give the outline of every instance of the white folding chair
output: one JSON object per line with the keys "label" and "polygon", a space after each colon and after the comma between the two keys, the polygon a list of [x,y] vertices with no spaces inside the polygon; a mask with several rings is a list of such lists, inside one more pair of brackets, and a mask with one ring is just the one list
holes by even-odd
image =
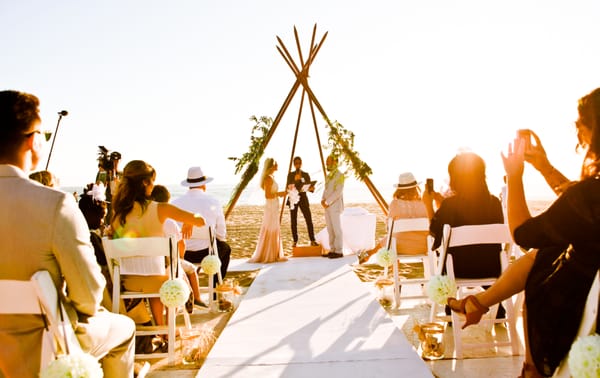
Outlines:
{"label": "white folding chair", "polygon": [[[167,271],[171,276],[171,272],[183,273],[178,268],[178,254],[175,240],[167,237],[150,237],[109,239],[104,236],[103,244],[113,285],[112,302],[112,312],[119,314],[121,299],[150,298],[160,298],[160,293],[147,293],[126,291],[122,291],[121,278],[121,266],[128,258],[151,257],[162,257],[163,265],[166,258],[170,261]],[[181,312],[186,318],[186,324],[189,324],[189,316],[185,310],[176,309],[172,307],[167,307],[167,326],[136,326],[136,336],[159,335],[168,334],[168,353],[162,353],[142,354],[136,353],[135,358],[155,358],[168,357],[168,364],[174,364],[175,358],[176,313]],[[136,268],[140,271],[133,273],[132,270],[136,267],[128,266],[128,274],[145,275],[154,275],[157,273],[149,274],[142,265]]]}
{"label": "white folding chair", "polygon": [[[218,258],[218,251],[216,237],[213,226],[206,225],[201,227],[193,227],[192,235],[190,239],[208,240],[209,244],[209,255],[216,255]],[[208,281],[208,288],[209,298],[208,307],[213,309],[214,295],[214,276],[209,274]],[[221,272],[219,271],[217,275],[219,285],[223,283]]]}
{"label": "white folding chair", "polygon": [[[580,324],[575,340],[580,337],[590,335],[595,333],[597,319],[599,307],[600,293],[600,271],[598,271],[589,292]],[[567,357],[564,357],[561,363],[554,373],[553,378],[567,378],[572,376],[568,366]]]}
{"label": "white folding chair", "polygon": [[[394,285],[395,307],[399,306],[401,298],[408,299],[427,298],[427,294],[401,296],[401,286],[411,284],[425,285],[434,271],[435,259],[434,252],[431,251],[432,241],[428,235],[424,237],[425,245],[425,249],[418,251],[414,254],[398,254],[397,247],[397,240],[394,234],[401,232],[420,231],[429,233],[429,218],[416,218],[396,219],[396,220],[389,218],[387,224],[387,228],[386,245],[397,254],[397,261],[393,266]],[[419,262],[423,264],[424,272],[424,278],[407,278],[399,276],[398,266],[397,262],[408,263]]]}
{"label": "white folding chair", "polygon": [[[20,280],[0,280],[0,300],[2,304],[0,308],[0,314],[38,314],[44,316],[46,327],[42,342],[42,350],[40,358],[40,369],[44,368],[59,354],[83,353],[53,281],[48,271],[42,270],[33,274],[30,280],[26,281]],[[27,359],[33,356],[23,356],[23,360]]]}
{"label": "white folding chair", "polygon": [[[437,268],[437,274],[441,274],[444,266],[443,262],[445,261],[446,273],[448,277],[455,280],[457,287],[457,299],[463,298],[475,289],[479,289],[483,286],[490,286],[496,281],[497,277],[491,277],[472,279],[455,278],[452,255],[447,252],[449,248],[462,246],[482,244],[499,244],[512,243],[512,237],[506,224],[471,225],[455,227],[445,224],[443,230],[443,238],[440,248],[440,263]],[[507,323],[509,342],[496,341],[481,343],[463,343],[461,336],[461,328],[465,321],[459,317],[454,311],[451,316],[456,356],[457,360],[463,358],[463,349],[487,347],[511,346],[513,355],[518,355],[520,342],[516,328],[516,320],[517,314],[514,307],[514,301],[512,297],[502,302],[506,314],[504,318],[495,319],[495,313],[483,318],[481,323],[487,322],[491,325],[498,323]],[[508,260],[505,252],[501,251],[498,256],[501,264],[501,271],[505,270],[508,265]],[[433,302],[430,317],[432,322],[437,316],[438,307]]]}

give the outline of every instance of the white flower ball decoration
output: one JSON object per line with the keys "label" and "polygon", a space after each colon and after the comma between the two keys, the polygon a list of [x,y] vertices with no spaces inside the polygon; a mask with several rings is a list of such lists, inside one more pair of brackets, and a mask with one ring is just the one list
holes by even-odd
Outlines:
{"label": "white flower ball decoration", "polygon": [[217,273],[220,269],[221,265],[221,261],[219,259],[217,255],[208,255],[202,260],[201,265],[201,269],[208,275],[213,275]]}
{"label": "white flower ball decoration", "polygon": [[589,378],[600,377],[600,335],[595,334],[578,338],[572,345],[568,355],[568,363],[569,369],[573,378]]}
{"label": "white flower ball decoration", "polygon": [[164,282],[161,287],[159,291],[161,301],[165,306],[170,307],[179,307],[184,305],[188,299],[190,294],[190,289],[187,283],[181,279],[177,278],[178,279],[170,279]]}
{"label": "white flower ball decoration", "polygon": [[396,261],[397,257],[394,251],[390,250],[386,248],[382,248],[377,251],[376,258],[377,264],[381,266],[382,267],[386,268],[390,266]]}
{"label": "white flower ball decoration", "polygon": [[426,291],[429,298],[434,302],[441,305],[445,305],[449,297],[454,297],[456,294],[456,283],[446,275],[435,275],[431,277],[426,286]]}
{"label": "white flower ball decoration", "polygon": [[40,373],[40,378],[61,378],[65,377],[78,378],[98,378],[103,377],[103,371],[97,359],[89,354],[85,353],[81,353],[77,354],[63,355],[53,361],[45,368]]}

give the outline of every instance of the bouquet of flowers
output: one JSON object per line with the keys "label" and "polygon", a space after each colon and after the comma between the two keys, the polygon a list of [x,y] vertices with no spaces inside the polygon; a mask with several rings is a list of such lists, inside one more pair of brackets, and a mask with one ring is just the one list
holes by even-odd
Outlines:
{"label": "bouquet of flowers", "polygon": [[572,345],[568,355],[568,364],[572,377],[577,378],[600,377],[600,335],[594,334],[578,338]]}
{"label": "bouquet of flowers", "polygon": [[65,377],[78,378],[98,378],[103,377],[103,372],[99,363],[96,358],[86,353],[80,353],[76,354],[62,355],[52,362],[40,372],[40,378],[61,378]]}
{"label": "bouquet of flowers", "polygon": [[168,307],[179,307],[184,305],[188,299],[190,295],[190,289],[187,283],[181,279],[178,278],[174,279],[170,279],[164,282],[159,290],[160,299],[163,304]]}
{"label": "bouquet of flowers", "polygon": [[426,286],[426,291],[429,298],[434,302],[441,305],[445,305],[447,303],[448,297],[452,297],[456,295],[456,283],[446,275],[435,275],[431,277]]}
{"label": "bouquet of flowers", "polygon": [[202,260],[201,264],[201,268],[208,276],[216,274],[220,269],[221,265],[221,263],[217,255],[208,255]]}
{"label": "bouquet of flowers", "polygon": [[384,268],[386,268],[390,266],[395,262],[397,258],[396,253],[392,250],[386,248],[382,248],[377,251],[376,258],[376,260],[377,264]]}
{"label": "bouquet of flowers", "polygon": [[298,191],[296,187],[294,186],[293,188],[289,189],[288,190],[289,205],[291,210],[293,210],[295,206],[299,201],[300,200],[300,196]]}

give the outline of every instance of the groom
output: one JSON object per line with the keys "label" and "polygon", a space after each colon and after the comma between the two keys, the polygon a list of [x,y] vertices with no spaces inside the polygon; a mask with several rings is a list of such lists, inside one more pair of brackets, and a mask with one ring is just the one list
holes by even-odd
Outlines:
{"label": "groom", "polygon": [[328,172],[325,181],[325,188],[322,197],[321,203],[325,210],[325,218],[327,231],[329,236],[330,252],[326,256],[330,258],[339,258],[343,257],[343,236],[341,224],[341,214],[344,208],[343,197],[344,179],[344,175],[339,171],[337,157],[330,155],[326,161],[326,167]]}

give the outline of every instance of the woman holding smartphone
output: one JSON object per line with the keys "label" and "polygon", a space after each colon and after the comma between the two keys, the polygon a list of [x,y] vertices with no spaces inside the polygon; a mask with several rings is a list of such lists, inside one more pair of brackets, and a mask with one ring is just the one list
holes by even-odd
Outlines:
{"label": "woman holding smartphone", "polygon": [[[550,164],[537,135],[529,130],[522,131],[509,148],[508,153],[502,156],[508,183],[508,222],[515,241],[520,246],[533,249],[510,265],[498,280],[486,291],[458,300],[449,297],[448,305],[455,311],[466,315],[469,324],[477,323],[490,306],[525,289],[524,323],[525,327],[526,355],[521,377],[551,376],[562,360],[566,357],[578,331],[590,287],[600,267],[600,152],[600,87],[580,99],[578,103],[578,118],[575,123],[578,141],[577,147],[585,152],[580,181],[567,185],[570,181]],[[549,185],[560,195],[550,207],[539,215],[532,217],[527,206],[523,182],[524,164],[526,160],[542,173]],[[596,328],[590,332],[600,332],[600,322],[596,322]]]}

